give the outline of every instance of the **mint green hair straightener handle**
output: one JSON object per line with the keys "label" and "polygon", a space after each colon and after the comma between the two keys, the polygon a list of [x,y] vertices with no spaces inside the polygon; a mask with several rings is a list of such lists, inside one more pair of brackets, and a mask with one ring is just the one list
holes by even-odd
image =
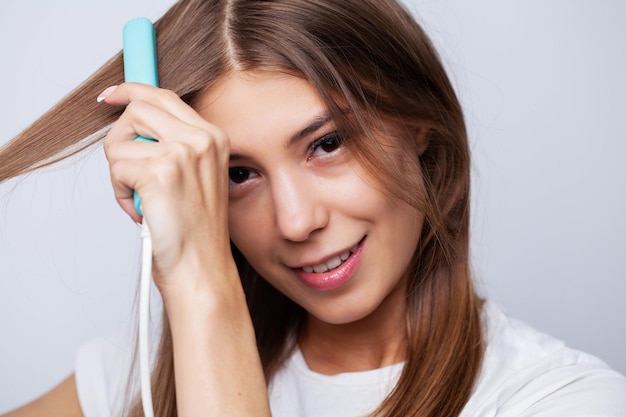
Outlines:
{"label": "mint green hair straightener handle", "polygon": [[[156,33],[153,25],[151,21],[145,18],[140,17],[128,21],[124,27],[123,32],[123,56],[125,81],[142,83],[158,87],[158,70],[156,48]],[[134,192],[134,203],[136,211],[143,216],[141,209],[141,200],[138,194]],[[156,141],[154,139],[146,138],[142,136],[138,136],[135,140],[152,141]]]}

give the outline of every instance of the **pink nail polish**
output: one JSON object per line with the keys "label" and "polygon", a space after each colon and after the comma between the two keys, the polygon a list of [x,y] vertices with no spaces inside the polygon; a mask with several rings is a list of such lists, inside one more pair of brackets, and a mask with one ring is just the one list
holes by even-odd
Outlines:
{"label": "pink nail polish", "polygon": [[97,97],[97,102],[99,103],[105,100],[107,96],[108,96],[116,90],[118,86],[114,85],[107,88]]}

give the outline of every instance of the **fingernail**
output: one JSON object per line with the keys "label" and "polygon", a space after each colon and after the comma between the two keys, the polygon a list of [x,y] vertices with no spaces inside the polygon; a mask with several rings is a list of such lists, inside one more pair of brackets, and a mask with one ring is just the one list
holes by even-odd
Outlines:
{"label": "fingernail", "polygon": [[107,88],[97,97],[97,102],[99,103],[105,100],[107,96],[108,96],[116,90],[118,86],[114,85]]}

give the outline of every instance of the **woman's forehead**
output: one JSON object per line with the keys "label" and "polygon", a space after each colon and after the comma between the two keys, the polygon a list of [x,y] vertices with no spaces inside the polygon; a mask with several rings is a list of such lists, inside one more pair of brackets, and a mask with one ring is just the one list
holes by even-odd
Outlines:
{"label": "woman's forehead", "polygon": [[326,106],[312,85],[304,79],[278,72],[235,72],[223,78],[199,97],[194,106],[201,116],[225,132],[229,138],[234,152],[239,148],[247,148],[254,143],[262,143],[266,146],[287,146],[294,137],[304,136],[298,132],[307,132],[308,126],[319,126],[320,120],[331,121]]}

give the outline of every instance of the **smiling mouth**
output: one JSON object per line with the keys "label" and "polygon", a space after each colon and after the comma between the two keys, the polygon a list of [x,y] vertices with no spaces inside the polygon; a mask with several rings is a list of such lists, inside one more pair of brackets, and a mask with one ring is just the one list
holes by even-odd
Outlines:
{"label": "smiling mouth", "polygon": [[351,254],[357,251],[359,244],[357,244],[348,250],[322,263],[314,265],[303,266],[301,269],[305,272],[310,273],[325,273],[334,270],[340,266],[349,258]]}

